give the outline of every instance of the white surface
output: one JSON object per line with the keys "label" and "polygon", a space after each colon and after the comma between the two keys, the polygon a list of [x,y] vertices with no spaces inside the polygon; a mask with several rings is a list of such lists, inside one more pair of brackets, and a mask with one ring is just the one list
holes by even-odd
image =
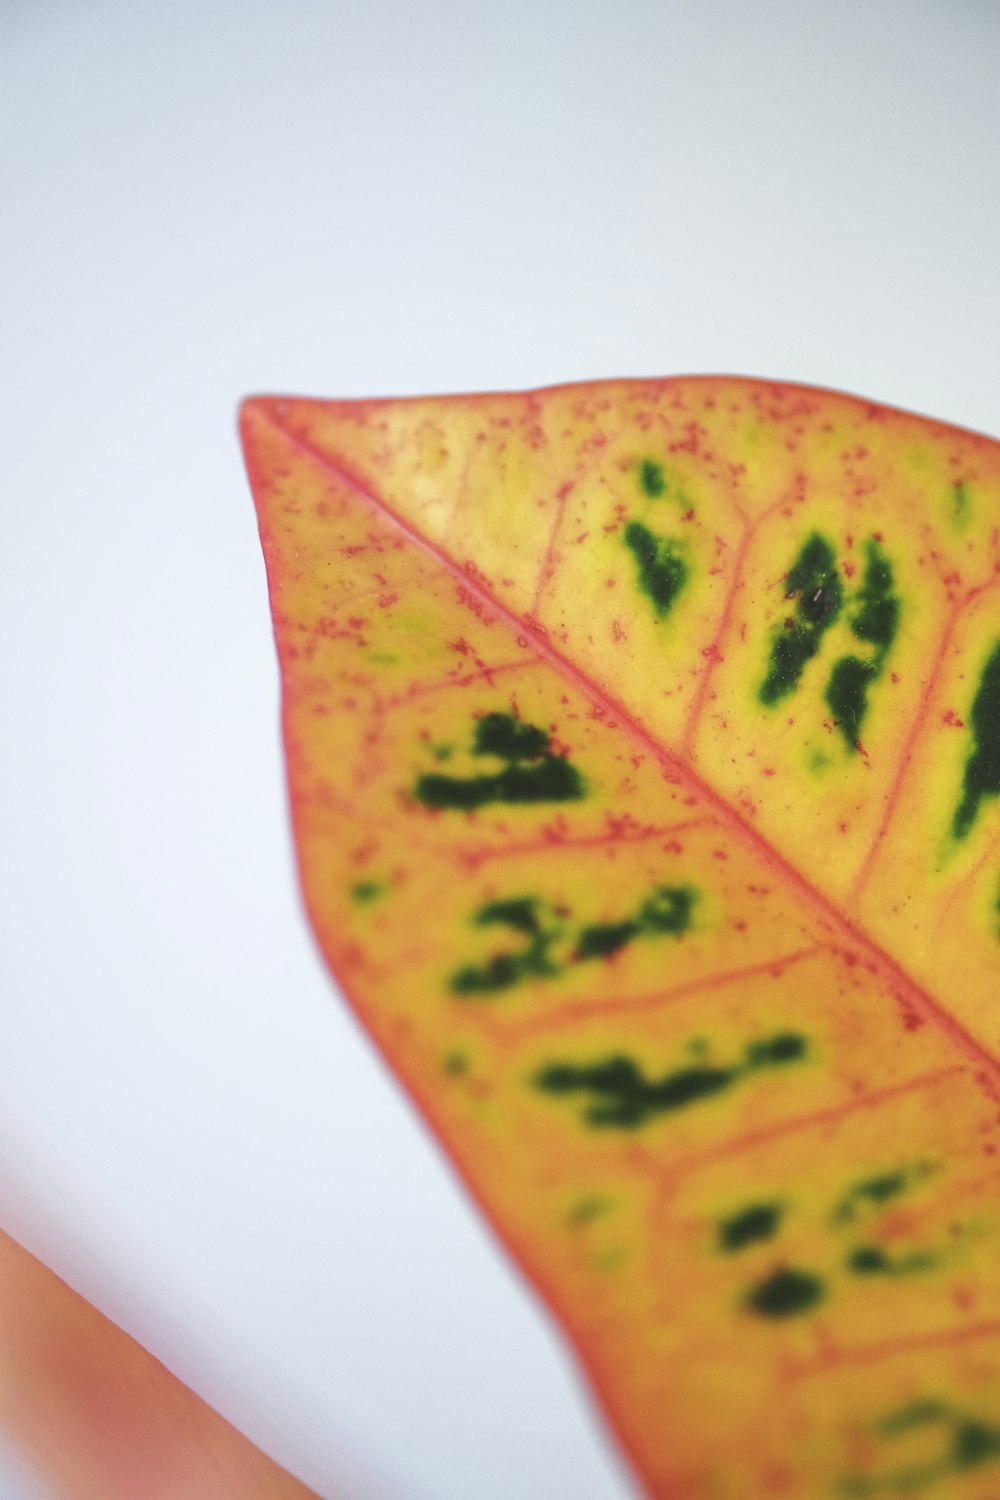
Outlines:
{"label": "white surface", "polygon": [[278,738],[276,675],[258,541],[233,429],[237,398],[255,389],[345,396],[521,386],[602,375],[732,371],[833,385],[995,433],[1000,429],[1000,12],[985,0],[788,3],[526,0],[500,4],[177,0],[161,5],[0,0],[2,511],[2,1047],[0,1053],[1,1220],[313,1485],[408,1500],[613,1500],[633,1493],[583,1400],[564,1351],[331,991],[308,938],[294,884]]}

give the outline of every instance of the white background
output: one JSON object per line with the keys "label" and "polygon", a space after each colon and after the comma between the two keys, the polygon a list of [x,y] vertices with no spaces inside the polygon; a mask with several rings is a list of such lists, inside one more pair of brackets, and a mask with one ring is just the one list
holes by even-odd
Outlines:
{"label": "white background", "polygon": [[832,385],[997,434],[1000,424],[1000,7],[989,1],[516,0],[485,5],[434,0],[0,1],[0,520],[2,524],[0,792],[0,1220],[320,1492],[408,1500],[620,1500],[635,1493],[588,1408],[564,1349],[335,996],[314,952],[296,897],[278,737],[276,673],[258,542],[233,426],[238,397],[259,390],[342,397],[515,387],[608,375],[735,372]]}

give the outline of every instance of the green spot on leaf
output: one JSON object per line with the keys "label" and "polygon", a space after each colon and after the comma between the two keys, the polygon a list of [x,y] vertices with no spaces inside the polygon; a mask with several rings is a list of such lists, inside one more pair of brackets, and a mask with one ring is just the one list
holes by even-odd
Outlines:
{"label": "green spot on leaf", "polygon": [[541,904],[535,897],[520,897],[488,903],[477,912],[473,919],[474,925],[481,927],[500,926],[523,935],[526,941],[520,950],[496,952],[484,964],[463,966],[451,976],[450,987],[455,995],[466,997],[490,995],[510,988],[529,978],[550,977],[561,972],[550,956],[550,949],[561,931],[559,922],[542,923]]}
{"label": "green spot on leaf", "polygon": [[856,1275],[862,1277],[882,1276],[892,1278],[904,1276],[934,1269],[935,1259],[924,1252],[913,1252],[895,1257],[889,1256],[881,1246],[867,1245],[856,1248],[848,1257],[848,1267]]}
{"label": "green spot on leaf", "polygon": [[800,1060],[805,1056],[807,1049],[806,1039],[797,1033],[781,1033],[771,1038],[749,1044],[746,1050],[746,1068],[752,1069],[782,1065]]}
{"label": "green spot on leaf", "polygon": [[954,1434],[952,1449],[952,1460],[956,1468],[963,1469],[1000,1458],[1000,1429],[990,1427],[983,1423],[972,1421],[967,1421],[959,1425]]}
{"label": "green spot on leaf", "polygon": [[575,1230],[583,1229],[609,1212],[610,1205],[606,1199],[590,1196],[579,1199],[570,1210],[567,1216],[566,1221],[568,1227]]}
{"label": "green spot on leaf", "polygon": [[780,1205],[759,1203],[747,1207],[721,1221],[718,1227],[718,1247],[724,1253],[734,1253],[742,1250],[753,1244],[771,1239],[777,1233],[783,1212]]}
{"label": "green spot on leaf", "polygon": [[493,901],[483,906],[474,919],[477,925],[484,926],[498,923],[512,927],[514,930],[535,935],[541,930],[538,915],[539,902],[534,897],[520,897]]}
{"label": "green spot on leaf", "polygon": [[666,488],[666,478],[663,466],[654,460],[648,458],[640,462],[638,473],[640,487],[649,498],[656,499],[662,497]]}
{"label": "green spot on leaf", "polygon": [[944,1403],[935,1399],[922,1399],[892,1412],[878,1423],[876,1430],[881,1436],[891,1436],[948,1419],[951,1409]]}
{"label": "green spot on leaf", "polygon": [[954,815],[951,831],[954,838],[964,838],[971,830],[977,818],[982,801],[1000,794],[1000,642],[997,643],[984,667],[969,719],[974,746],[966,765],[963,781],[963,794]]}
{"label": "green spot on leaf", "polygon": [[860,1213],[870,1210],[877,1211],[885,1204],[909,1189],[929,1175],[933,1169],[929,1163],[919,1162],[908,1167],[875,1174],[852,1185],[834,1209],[832,1217],[834,1224],[841,1225],[855,1222]]}
{"label": "green spot on leaf", "polygon": [[760,1316],[772,1319],[781,1319],[801,1315],[810,1311],[821,1302],[825,1294],[824,1282],[811,1273],[791,1268],[781,1268],[752,1288],[746,1298],[746,1307]]}
{"label": "green spot on leaf", "polygon": [[663,618],[668,614],[688,577],[688,566],[678,542],[671,538],[658,537],[640,522],[632,521],[625,527],[624,540],[637,564],[639,586],[650,600],[657,616]]}
{"label": "green spot on leaf", "polygon": [[969,519],[970,509],[970,498],[968,484],[962,480],[952,485],[952,498],[951,515],[953,524],[956,530],[960,532],[964,530]]}
{"label": "green spot on leaf", "polygon": [[[525,980],[558,977],[572,964],[610,958],[637,938],[658,939],[664,936],[680,937],[689,930],[698,893],[690,886],[664,886],[656,888],[641,904],[636,914],[619,920],[585,925],[575,935],[567,925],[566,913],[553,911],[542,923],[542,904],[537,897],[520,896],[490,902],[472,916],[474,927],[501,925],[526,936],[529,941],[520,951],[495,954],[484,964],[465,966],[450,977],[451,992],[462,996],[495,995]],[[551,950],[565,940],[567,944],[558,962]]]}
{"label": "green spot on leaf", "polygon": [[693,907],[698,897],[698,892],[691,886],[665,886],[660,887],[642,904],[636,922],[642,932],[681,935],[691,928]]}
{"label": "green spot on leaf", "polygon": [[842,658],[834,665],[826,691],[826,700],[849,748],[858,749],[862,724],[868,709],[868,689],[881,674],[898,630],[900,607],[899,598],[893,594],[893,575],[891,565],[877,542],[872,538],[867,544],[867,563],[863,582],[856,595],[848,624],[856,638],[873,646],[873,654],[865,660],[854,655]]}
{"label": "green spot on leaf", "polygon": [[655,1080],[647,1080],[632,1059],[619,1055],[591,1065],[552,1064],[541,1071],[534,1080],[538,1088],[551,1094],[560,1095],[583,1092],[597,1097],[585,1111],[583,1118],[587,1124],[597,1127],[637,1128],[658,1114],[677,1110],[726,1088],[737,1076],[737,1070],[703,1067],[682,1069]]}
{"label": "green spot on leaf", "polygon": [[637,935],[639,928],[635,922],[626,920],[618,923],[595,924],[584,928],[580,934],[574,957],[579,960],[611,956],[623,948]]}
{"label": "green spot on leaf", "polygon": [[814,532],[803,546],[786,578],[786,598],[796,600],[794,615],[788,618],[773,638],[768,671],[759,691],[760,701],[766,706],[773,705],[796,689],[807,664],[818,653],[824,635],[837,618],[842,607],[842,587],[833,550],[824,538]]}
{"label": "green spot on leaf", "polygon": [[592,1096],[581,1118],[587,1125],[598,1128],[636,1129],[659,1115],[683,1109],[722,1092],[762,1066],[781,1066],[803,1059],[807,1050],[805,1039],[789,1033],[752,1043],[746,1049],[744,1063],[729,1067],[703,1065],[683,1067],[655,1079],[648,1079],[632,1058],[617,1054],[594,1064],[551,1063],[534,1076],[535,1086],[546,1093],[562,1096],[580,1093]]}
{"label": "green spot on leaf", "polygon": [[477,722],[472,752],[476,756],[492,756],[506,763],[500,771],[488,774],[460,777],[435,773],[420,775],[414,787],[414,795],[427,806],[440,809],[474,810],[493,803],[526,804],[579,800],[585,795],[585,785],[578,771],[569,761],[551,752],[549,735],[543,730],[506,714],[490,713]]}
{"label": "green spot on leaf", "polygon": [[359,881],[351,887],[351,899],[360,904],[370,904],[386,894],[387,887],[381,882],[371,880]]}
{"label": "green spot on leaf", "polygon": [[849,747],[857,749],[860,739],[861,725],[867,709],[867,693],[869,685],[877,675],[877,670],[873,662],[863,661],[854,655],[839,659],[834,665],[825,695],[827,704]]}
{"label": "green spot on leaf", "polygon": [[474,754],[491,754],[511,762],[523,760],[535,760],[545,756],[549,747],[549,738],[545,731],[535,726],[522,722],[507,714],[501,713],[491,713],[483,716],[476,724]]}
{"label": "green spot on leaf", "polygon": [[573,957],[578,960],[612,956],[637,938],[644,936],[670,935],[679,936],[690,929],[694,904],[698,893],[691,887],[661,886],[643,902],[635,916],[614,922],[591,924],[581,931]]}

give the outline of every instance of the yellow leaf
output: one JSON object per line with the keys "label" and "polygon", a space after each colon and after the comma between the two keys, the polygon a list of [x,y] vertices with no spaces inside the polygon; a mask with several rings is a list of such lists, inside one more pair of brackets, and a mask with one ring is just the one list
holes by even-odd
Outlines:
{"label": "yellow leaf", "polygon": [[987,439],[836,394],[730,378],[601,383],[522,394],[358,402],[252,399],[242,425],[263,540],[280,661],[293,816],[305,899],[323,950],[352,1003],[520,1265],[559,1318],[648,1494],[678,1500],[933,1494],[975,1500],[1000,1489],[1000,1018],[1000,827],[1000,447]]}

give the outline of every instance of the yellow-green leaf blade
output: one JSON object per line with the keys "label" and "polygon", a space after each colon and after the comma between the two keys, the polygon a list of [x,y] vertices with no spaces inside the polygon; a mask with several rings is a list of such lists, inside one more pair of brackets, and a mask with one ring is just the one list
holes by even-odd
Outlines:
{"label": "yellow-green leaf blade", "polygon": [[[894,942],[927,889],[947,900],[988,863],[989,761],[982,756],[970,828],[954,832],[955,811],[924,801],[945,832],[906,865],[898,814],[923,764],[921,727],[948,661],[967,662],[988,631],[991,556],[965,505],[950,541],[926,501],[914,519],[909,470],[970,474],[986,493],[998,470],[994,445],[890,413],[890,443],[874,444],[887,418],[842,398],[721,381],[621,384],[524,396],[364,404],[253,402],[245,414],[248,455],[262,521],[283,676],[293,807],[306,897],[324,949],[358,1009],[524,1267],[562,1319],[651,1494],[880,1493],[913,1446],[930,1445],[926,1482],[958,1484],[993,1457],[987,1411],[998,1412],[995,1064],[990,1053],[986,929],[971,901],[951,916],[962,947]],[[859,746],[821,721],[839,695],[870,728]],[[874,900],[875,871],[895,860],[902,877],[890,902]],[[966,805],[972,750],[957,766],[956,808]],[[855,501],[879,493],[885,520],[871,524]],[[934,620],[917,584],[938,577]]]}

